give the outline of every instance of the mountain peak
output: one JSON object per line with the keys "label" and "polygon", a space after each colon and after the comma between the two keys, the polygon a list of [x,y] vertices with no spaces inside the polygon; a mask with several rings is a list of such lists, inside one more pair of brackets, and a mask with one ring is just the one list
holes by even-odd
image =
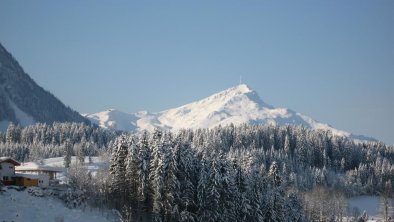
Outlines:
{"label": "mountain peak", "polygon": [[214,94],[206,98],[206,99],[211,100],[215,100],[219,99],[223,100],[230,99],[241,95],[256,94],[256,95],[258,94],[247,85],[245,84],[241,84],[224,90]]}
{"label": "mountain peak", "polygon": [[234,86],[219,92],[211,96],[214,96],[212,97],[223,96],[235,96],[245,94],[255,93],[256,92],[247,85],[245,84],[240,84],[236,86]]}
{"label": "mountain peak", "polygon": [[230,90],[235,91],[241,94],[243,94],[253,92],[253,89],[247,85],[245,84],[240,84],[236,86],[229,89]]}
{"label": "mountain peak", "polygon": [[270,105],[265,103],[260,97],[256,91],[246,84],[239,84],[239,85],[232,87],[212,95],[205,99],[199,101],[206,101],[204,100],[220,102],[221,101],[225,103],[234,103],[232,102],[239,103],[242,99],[244,102],[247,101],[255,104],[260,108],[274,108]]}
{"label": "mountain peak", "polygon": [[121,130],[138,131],[145,130],[152,131],[156,128],[167,130],[178,130],[184,128],[190,128],[194,129],[205,128],[210,128],[221,125],[223,126],[231,124],[238,125],[246,123],[249,124],[269,124],[281,126],[289,124],[294,125],[303,125],[304,127],[319,130],[330,130],[335,135],[350,137],[357,139],[347,132],[336,129],[326,124],[316,121],[309,117],[285,108],[276,108],[263,102],[255,90],[245,84],[241,84],[221,91],[203,99],[175,108],[166,110],[156,113],[141,112],[134,114],[118,115],[114,113],[98,114],[86,115],[93,122],[105,128],[111,128]]}

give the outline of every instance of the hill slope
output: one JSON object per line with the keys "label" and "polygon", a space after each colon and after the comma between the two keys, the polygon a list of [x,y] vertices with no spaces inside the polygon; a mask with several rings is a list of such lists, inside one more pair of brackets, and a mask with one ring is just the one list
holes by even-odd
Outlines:
{"label": "hill slope", "polygon": [[0,44],[0,130],[4,130],[10,122],[16,123],[25,126],[38,122],[47,123],[49,124],[55,122],[82,122],[89,123],[89,121],[83,117],[77,112],[66,106],[59,100],[49,92],[45,90],[34,82],[24,71],[22,68],[12,55]]}
{"label": "hill slope", "polygon": [[183,106],[156,113],[141,112],[134,114],[129,114],[114,110],[110,110],[94,114],[84,114],[93,122],[102,127],[130,131],[136,131],[147,130],[151,131],[155,128],[170,130],[178,130],[184,128],[190,128],[194,129],[201,128],[211,128],[220,125],[224,126],[230,124],[238,125],[243,123],[254,124],[263,124],[284,125],[289,124],[302,125],[308,128],[316,129],[331,130],[334,135],[344,136],[362,140],[370,140],[370,138],[360,136],[356,136],[344,131],[336,129],[327,124],[321,123],[309,117],[285,108],[276,108],[264,102],[257,93],[245,84],[242,84],[220,92],[201,100],[187,104]]}

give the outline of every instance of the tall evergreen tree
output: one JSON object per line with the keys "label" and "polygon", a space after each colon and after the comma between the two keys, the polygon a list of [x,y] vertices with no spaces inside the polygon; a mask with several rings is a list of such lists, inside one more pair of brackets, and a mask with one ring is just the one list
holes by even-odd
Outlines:
{"label": "tall evergreen tree", "polygon": [[71,142],[67,140],[64,145],[64,164],[65,168],[69,168],[71,163],[72,154],[72,150],[73,151]]}

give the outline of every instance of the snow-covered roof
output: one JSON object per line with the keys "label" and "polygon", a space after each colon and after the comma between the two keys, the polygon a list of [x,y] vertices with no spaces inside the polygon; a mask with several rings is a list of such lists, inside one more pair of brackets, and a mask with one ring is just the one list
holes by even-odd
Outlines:
{"label": "snow-covered roof", "polygon": [[22,177],[32,179],[40,179],[40,175],[36,174],[26,174],[16,173],[15,176],[18,177]]}
{"label": "snow-covered roof", "polygon": [[19,166],[20,164],[19,162],[10,157],[0,157],[0,163],[5,162],[11,163],[16,166]]}
{"label": "snow-covered roof", "polygon": [[58,167],[47,166],[47,165],[42,164],[34,162],[26,162],[28,163],[23,163],[19,166],[15,167],[15,170],[18,171],[48,171],[57,172],[61,172],[63,171],[62,168]]}

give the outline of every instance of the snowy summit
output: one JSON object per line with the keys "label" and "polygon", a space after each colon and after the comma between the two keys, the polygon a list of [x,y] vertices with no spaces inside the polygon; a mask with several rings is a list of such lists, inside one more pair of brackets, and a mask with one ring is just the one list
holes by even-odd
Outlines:
{"label": "snowy summit", "polygon": [[199,128],[211,128],[221,125],[223,126],[231,124],[238,125],[245,123],[250,124],[269,124],[281,126],[286,124],[293,125],[302,125],[308,128],[314,129],[331,130],[334,135],[350,137],[363,140],[370,139],[360,136],[356,136],[344,131],[336,129],[327,124],[318,122],[307,116],[286,108],[276,108],[264,102],[255,91],[245,84],[239,85],[219,92],[201,100],[184,105],[180,107],[166,110],[157,113],[141,112],[133,114],[129,114],[112,109],[107,111],[93,114],[83,114],[94,123],[102,127],[118,130],[129,131],[137,131],[146,130],[151,131],[157,128],[167,130],[178,130],[184,128],[198,129]]}

